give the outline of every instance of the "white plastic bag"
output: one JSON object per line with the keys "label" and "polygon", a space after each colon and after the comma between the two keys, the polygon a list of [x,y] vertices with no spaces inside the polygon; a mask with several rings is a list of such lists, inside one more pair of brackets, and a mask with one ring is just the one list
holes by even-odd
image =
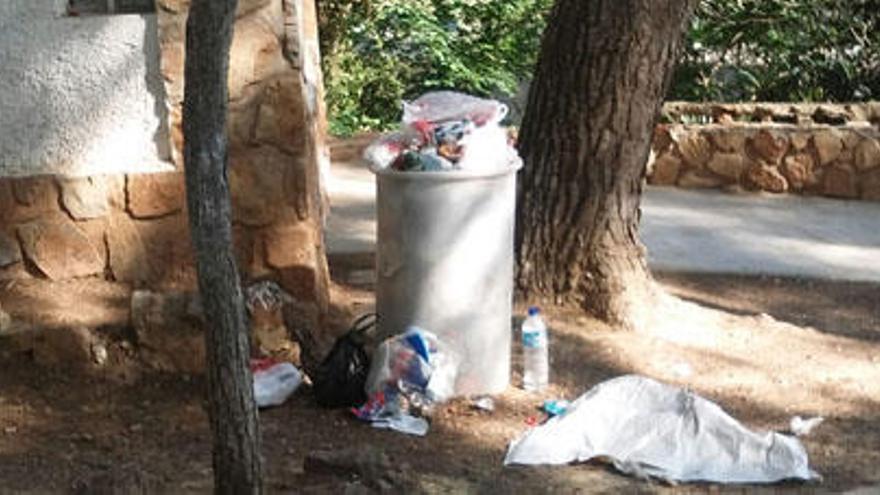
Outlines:
{"label": "white plastic bag", "polygon": [[415,100],[403,103],[403,125],[408,126],[420,121],[431,123],[436,123],[457,120],[469,120],[480,126],[500,123],[508,113],[508,107],[500,102],[451,91],[437,91],[426,93]]}
{"label": "white plastic bag", "polygon": [[373,358],[366,384],[366,390],[369,397],[381,391],[390,396],[389,390],[396,390],[405,395],[427,404],[445,401],[452,396],[458,367],[458,360],[439,340],[434,334],[411,326],[405,333],[385,340],[378,348]]}
{"label": "white plastic bag", "polygon": [[789,479],[812,480],[820,477],[808,467],[807,453],[797,438],[773,432],[759,434],[748,430],[714,403],[687,390],[657,382],[647,377],[628,375],[600,383],[572,403],[564,413],[529,431],[510,444],[504,464],[563,464],[599,457],[609,458],[620,471],[642,477],[647,476],[676,481],[704,481],[728,483],[766,483]]}
{"label": "white plastic bag", "polygon": [[258,367],[253,373],[253,384],[255,401],[258,407],[268,407],[281,405],[292,395],[302,382],[302,376],[299,370],[289,362],[274,363],[264,368]]}
{"label": "white plastic bag", "polygon": [[498,170],[509,167],[515,158],[515,152],[508,144],[506,131],[496,123],[491,123],[478,128],[462,139],[463,152],[457,167],[463,170],[481,171]]}

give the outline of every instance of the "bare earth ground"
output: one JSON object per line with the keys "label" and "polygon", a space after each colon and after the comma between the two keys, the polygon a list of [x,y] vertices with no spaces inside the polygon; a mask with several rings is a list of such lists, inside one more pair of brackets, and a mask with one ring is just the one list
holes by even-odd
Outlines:
{"label": "bare earth ground", "polygon": [[[497,398],[495,413],[474,411],[464,399],[439,407],[426,438],[416,438],[359,424],[346,412],[317,409],[306,386],[285,405],[260,413],[269,492],[356,493],[379,486],[391,492],[584,493],[785,492],[837,492],[868,486],[871,494],[880,482],[880,285],[758,277],[661,273],[656,275],[669,292],[686,300],[659,307],[651,333],[619,333],[563,309],[545,308],[551,326],[553,387],[536,397],[513,387]],[[211,487],[210,446],[202,400],[202,378],[143,372],[132,351],[97,375],[86,376],[36,366],[29,356],[0,349],[0,493],[15,492],[209,492]],[[826,416],[826,421],[804,440],[813,468],[826,477],[821,484],[784,483],[765,488],[698,484],[671,486],[624,477],[600,463],[560,467],[504,468],[501,463],[508,442],[524,431],[543,398],[575,398],[597,382],[626,373],[641,373],[672,383],[687,385],[719,404],[752,429],[785,429],[792,414]],[[125,320],[127,300],[119,288],[81,284],[61,294],[47,294],[38,286],[25,284],[0,290],[2,305],[14,316],[39,304],[42,321],[59,324],[91,320]],[[310,451],[353,447],[387,453],[392,467],[384,485],[364,474],[318,475],[304,472],[303,460]],[[362,262],[334,261],[335,302],[352,315],[369,309],[372,296]],[[109,326],[106,331],[119,333],[120,346],[126,339],[124,326]],[[109,313],[96,315],[98,301],[111,302]],[[519,356],[515,353],[513,384],[519,384]]]}

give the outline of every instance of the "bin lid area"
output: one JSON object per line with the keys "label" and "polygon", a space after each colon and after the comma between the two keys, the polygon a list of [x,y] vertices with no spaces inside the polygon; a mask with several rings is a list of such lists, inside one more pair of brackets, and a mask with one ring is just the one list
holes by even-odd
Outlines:
{"label": "bin lid area", "polygon": [[375,175],[396,180],[407,181],[452,181],[488,178],[498,176],[502,176],[517,172],[523,165],[523,160],[518,156],[510,161],[508,166],[503,168],[486,170],[457,170],[435,171],[401,171],[390,168],[377,168],[368,165],[368,167]]}

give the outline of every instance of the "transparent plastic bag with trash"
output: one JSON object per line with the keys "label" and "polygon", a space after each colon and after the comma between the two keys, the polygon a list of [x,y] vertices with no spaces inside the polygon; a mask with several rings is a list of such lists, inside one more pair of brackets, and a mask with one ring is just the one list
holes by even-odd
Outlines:
{"label": "transparent plastic bag with trash", "polygon": [[510,135],[500,124],[508,112],[508,107],[500,102],[450,91],[429,92],[412,101],[403,103],[403,114],[401,130],[380,137],[365,149],[364,158],[374,171],[388,169],[411,172],[454,171],[483,171],[504,169],[517,160]]}
{"label": "transparent plastic bag with trash", "polygon": [[435,404],[448,400],[453,395],[459,361],[456,355],[433,334],[417,327],[409,327],[405,333],[386,339],[377,349],[373,357],[370,372],[367,378],[366,389],[368,400],[366,404],[353,410],[356,416],[380,428],[388,428],[410,434],[423,435],[427,432],[428,422],[420,416],[427,415]]}

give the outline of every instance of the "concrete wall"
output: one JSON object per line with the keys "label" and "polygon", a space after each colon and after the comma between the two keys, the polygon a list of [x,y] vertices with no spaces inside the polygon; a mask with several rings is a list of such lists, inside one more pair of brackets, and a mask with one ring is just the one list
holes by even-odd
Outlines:
{"label": "concrete wall", "polygon": [[159,65],[160,57],[156,15],[110,15],[70,17],[65,14],[65,0],[0,0],[0,168],[0,176],[10,177],[49,174],[76,176],[171,169],[167,122],[166,97]]}

